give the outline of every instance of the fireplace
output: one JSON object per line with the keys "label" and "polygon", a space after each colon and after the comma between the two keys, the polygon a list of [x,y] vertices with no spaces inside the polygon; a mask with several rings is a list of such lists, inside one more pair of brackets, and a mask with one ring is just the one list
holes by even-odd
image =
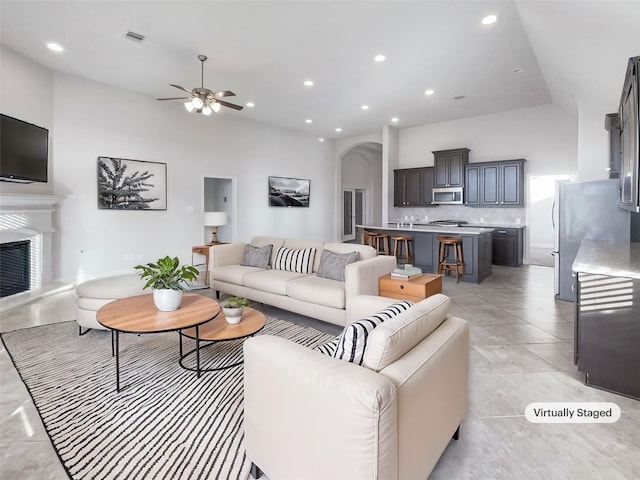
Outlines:
{"label": "fireplace", "polygon": [[27,240],[10,242],[0,244],[0,297],[4,297],[29,290],[31,282],[31,263],[30,246],[31,242]]}
{"label": "fireplace", "polygon": [[[0,313],[24,300],[37,298],[57,284],[53,280],[53,247],[55,206],[63,197],[45,194],[23,194],[2,192],[0,196],[0,244],[2,248],[0,270],[1,298]],[[27,289],[30,295],[14,295]]]}

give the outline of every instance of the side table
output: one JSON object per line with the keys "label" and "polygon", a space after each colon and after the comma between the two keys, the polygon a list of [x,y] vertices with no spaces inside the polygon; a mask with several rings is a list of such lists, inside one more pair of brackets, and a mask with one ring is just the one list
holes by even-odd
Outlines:
{"label": "side table", "polygon": [[226,244],[226,242],[220,242],[218,243],[213,243],[205,245],[193,246],[192,249],[192,266],[193,264],[193,255],[194,253],[202,255],[205,257],[205,285],[209,285],[208,269],[209,265],[209,247],[217,245]]}
{"label": "side table", "polygon": [[423,274],[406,280],[393,277],[389,274],[379,278],[379,295],[386,297],[417,302],[437,293],[442,293],[442,275],[438,274]]}

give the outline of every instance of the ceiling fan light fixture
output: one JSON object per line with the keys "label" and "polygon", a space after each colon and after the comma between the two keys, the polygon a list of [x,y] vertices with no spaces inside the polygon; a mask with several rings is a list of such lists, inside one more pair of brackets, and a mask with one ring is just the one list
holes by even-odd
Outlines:
{"label": "ceiling fan light fixture", "polygon": [[196,97],[192,99],[191,102],[194,108],[198,109],[202,109],[203,105],[204,107],[204,102],[198,97]]}
{"label": "ceiling fan light fixture", "polygon": [[[201,65],[201,86],[189,89],[176,84],[168,84],[190,95],[187,97],[157,98],[161,101],[168,100],[189,100],[183,103],[187,112],[201,113],[208,116],[213,112],[218,112],[222,106],[228,107],[240,111],[245,107],[217,99],[231,96],[235,96],[235,93],[229,90],[219,91],[213,91],[204,87],[204,63],[208,58],[204,55],[198,55]],[[253,103],[247,103],[247,106],[253,106]]]}

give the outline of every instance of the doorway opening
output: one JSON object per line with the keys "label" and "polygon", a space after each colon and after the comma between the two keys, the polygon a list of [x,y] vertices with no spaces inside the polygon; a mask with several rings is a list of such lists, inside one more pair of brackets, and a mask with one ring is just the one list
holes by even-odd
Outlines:
{"label": "doorway opening", "polygon": [[349,148],[340,158],[341,163],[340,170],[341,197],[339,201],[342,207],[338,213],[340,220],[339,231],[343,242],[356,241],[356,225],[373,224],[381,225],[383,207],[382,184],[382,144],[374,142],[366,142]]}
{"label": "doorway opening", "polygon": [[365,189],[349,188],[343,188],[343,218],[342,241],[345,242],[354,241],[356,237],[356,225],[363,225],[369,222],[367,207],[368,203],[368,191]]}
{"label": "doorway opening", "polygon": [[[235,241],[237,230],[237,223],[235,219],[237,218],[236,185],[236,181],[235,177],[223,177],[205,176],[203,179],[203,212],[224,212],[227,214],[228,224],[218,226],[217,231],[218,241],[222,243],[229,243]],[[211,226],[207,226],[203,225],[203,244],[210,243],[212,235]]]}

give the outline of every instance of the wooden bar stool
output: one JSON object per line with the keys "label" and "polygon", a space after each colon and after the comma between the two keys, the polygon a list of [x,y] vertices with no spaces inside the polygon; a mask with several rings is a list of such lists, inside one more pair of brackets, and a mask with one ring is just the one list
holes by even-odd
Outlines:
{"label": "wooden bar stool", "polygon": [[375,243],[375,237],[379,235],[378,234],[374,232],[370,232],[365,230],[363,234],[363,243],[366,245],[372,246],[375,248],[376,244]]}
{"label": "wooden bar stool", "polygon": [[[411,250],[410,243],[413,238],[405,236],[399,235],[397,236],[392,236],[391,239],[394,243],[393,255],[395,256],[398,261],[405,260],[405,263],[412,264],[413,262],[413,258],[411,254]],[[402,253],[404,246],[404,256]]]}
{"label": "wooden bar stool", "polygon": [[373,239],[375,243],[374,247],[377,250],[378,254],[390,255],[390,248],[389,235],[385,234],[377,234]]}
{"label": "wooden bar stool", "polygon": [[[436,238],[440,243],[439,257],[438,274],[441,274],[443,270],[447,272],[454,270],[456,271],[456,282],[459,283],[459,276],[464,274],[464,270],[462,248],[462,240],[458,237],[452,237],[440,236]],[[452,262],[447,262],[446,255],[448,246],[453,247],[454,261]]]}

